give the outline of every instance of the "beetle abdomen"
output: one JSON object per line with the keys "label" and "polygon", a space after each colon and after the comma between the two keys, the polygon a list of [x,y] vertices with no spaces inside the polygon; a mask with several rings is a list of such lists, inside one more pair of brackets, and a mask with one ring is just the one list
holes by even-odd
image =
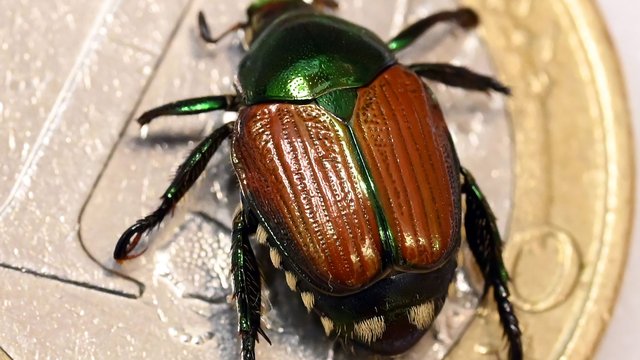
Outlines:
{"label": "beetle abdomen", "polygon": [[351,126],[365,159],[376,188],[375,192],[383,209],[386,220],[400,254],[396,261],[403,269],[412,270],[437,267],[445,261],[449,253],[459,245],[460,213],[459,166],[440,107],[417,75],[400,65],[395,65],[383,72],[369,86],[360,88]]}
{"label": "beetle abdomen", "polygon": [[343,122],[317,105],[261,104],[242,109],[232,143],[233,161],[244,195],[258,214],[290,268],[320,289],[337,293],[351,292],[372,282],[382,269],[382,252],[378,224],[374,207],[371,203],[354,148]]}

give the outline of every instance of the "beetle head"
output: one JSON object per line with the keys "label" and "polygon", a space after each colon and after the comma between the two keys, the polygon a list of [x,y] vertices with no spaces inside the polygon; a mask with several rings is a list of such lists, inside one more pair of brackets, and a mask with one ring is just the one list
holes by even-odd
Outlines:
{"label": "beetle head", "polygon": [[317,0],[308,2],[301,0],[254,0],[247,10],[247,26],[244,28],[245,32],[245,44],[248,48],[260,35],[264,29],[284,15],[293,12],[309,12],[313,11],[315,7],[325,4],[326,0],[319,1]]}

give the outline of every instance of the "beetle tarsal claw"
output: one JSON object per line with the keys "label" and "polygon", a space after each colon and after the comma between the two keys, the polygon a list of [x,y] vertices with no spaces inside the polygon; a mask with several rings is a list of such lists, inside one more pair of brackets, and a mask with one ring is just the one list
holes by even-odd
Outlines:
{"label": "beetle tarsal claw", "polygon": [[133,250],[135,250],[143,235],[149,229],[149,225],[145,220],[140,220],[127,229],[121,236],[118,241],[114,250],[114,258],[118,263],[122,263],[125,260],[129,260],[137,257],[143,254],[146,248],[136,254],[132,254]]}
{"label": "beetle tarsal claw", "polygon": [[334,324],[332,320],[327,317],[323,317],[320,317],[321,322],[325,332],[326,336],[329,336],[333,330],[334,328]]}
{"label": "beetle tarsal claw", "polygon": [[293,273],[286,271],[285,274],[286,282],[288,286],[292,291],[296,291],[297,285],[297,279]]}
{"label": "beetle tarsal claw", "polygon": [[421,330],[427,329],[432,323],[434,319],[435,315],[435,307],[432,301],[427,302],[410,308],[407,313],[408,318],[410,323],[414,325]]}
{"label": "beetle tarsal claw", "polygon": [[353,332],[359,340],[363,342],[368,344],[379,339],[383,335],[386,328],[386,324],[383,316],[377,316],[372,318],[361,321],[355,324]]}
{"label": "beetle tarsal claw", "polygon": [[273,248],[270,248],[270,258],[273,264],[276,269],[280,269],[281,265],[281,258],[280,254],[277,249]]}
{"label": "beetle tarsal claw", "polygon": [[301,295],[302,300],[308,312],[312,312],[311,311],[314,306],[315,302],[315,298],[312,292],[302,292]]}

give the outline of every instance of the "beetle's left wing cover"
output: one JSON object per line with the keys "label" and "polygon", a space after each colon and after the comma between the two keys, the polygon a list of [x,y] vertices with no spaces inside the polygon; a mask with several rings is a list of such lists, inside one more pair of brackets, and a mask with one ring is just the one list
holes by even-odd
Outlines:
{"label": "beetle's left wing cover", "polygon": [[245,198],[260,217],[284,258],[286,266],[318,288],[335,293],[350,292],[367,285],[380,273],[382,268],[380,235],[375,210],[371,203],[362,172],[362,164],[346,125],[339,119],[317,105],[273,104],[262,104],[248,107],[241,111],[233,137],[232,159]]}

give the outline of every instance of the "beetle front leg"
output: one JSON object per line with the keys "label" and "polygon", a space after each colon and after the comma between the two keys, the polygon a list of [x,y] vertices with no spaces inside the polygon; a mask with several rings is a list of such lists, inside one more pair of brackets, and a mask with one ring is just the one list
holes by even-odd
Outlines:
{"label": "beetle front leg", "polygon": [[490,286],[492,288],[502,326],[509,343],[509,359],[514,360],[520,360],[523,356],[519,324],[512,305],[509,300],[509,294],[508,285],[509,277],[502,259],[502,241],[492,212],[484,196],[472,175],[465,168],[461,170],[463,176],[462,191],[466,198],[466,212],[464,218],[464,223],[468,244],[484,276],[485,282],[485,295]]}
{"label": "beetle front leg", "polygon": [[437,24],[447,22],[452,22],[465,29],[474,28],[479,22],[479,18],[475,11],[469,8],[462,8],[452,11],[444,11],[433,14],[415,22],[403,30],[391,40],[387,44],[390,50],[397,52],[411,45],[417,38]]}
{"label": "beetle front leg", "polygon": [[256,258],[249,240],[249,235],[257,229],[257,220],[241,209],[235,216],[233,222],[231,257],[231,269],[233,277],[234,295],[236,302],[238,318],[238,330],[241,336],[242,346],[242,356],[244,360],[255,360],[255,344],[258,340],[258,333],[270,344],[271,342],[260,326],[261,298],[261,276]]}
{"label": "beetle front leg", "polygon": [[140,116],[136,121],[141,125],[145,125],[149,123],[154,119],[161,116],[174,115],[190,115],[219,110],[232,111],[237,111],[241,100],[237,95],[220,95],[218,96],[210,96],[180,100],[157,107],[147,111]]}
{"label": "beetle front leg", "polygon": [[217,129],[201,142],[190,154],[183,164],[179,166],[175,178],[162,196],[162,203],[156,210],[149,215],[139,220],[122,234],[117,243],[114,250],[114,259],[120,261],[130,259],[140,255],[131,255],[143,233],[160,224],[164,217],[174,208],[177,203],[194,183],[204,170],[208,162],[221,144],[231,133],[233,129],[234,123],[228,123]]}
{"label": "beetle front leg", "polygon": [[423,78],[439,82],[450,86],[457,87],[469,90],[484,91],[488,91],[492,90],[507,95],[511,94],[510,89],[492,77],[476,73],[466,68],[445,63],[424,63],[422,64],[415,64],[409,65],[410,69]]}

